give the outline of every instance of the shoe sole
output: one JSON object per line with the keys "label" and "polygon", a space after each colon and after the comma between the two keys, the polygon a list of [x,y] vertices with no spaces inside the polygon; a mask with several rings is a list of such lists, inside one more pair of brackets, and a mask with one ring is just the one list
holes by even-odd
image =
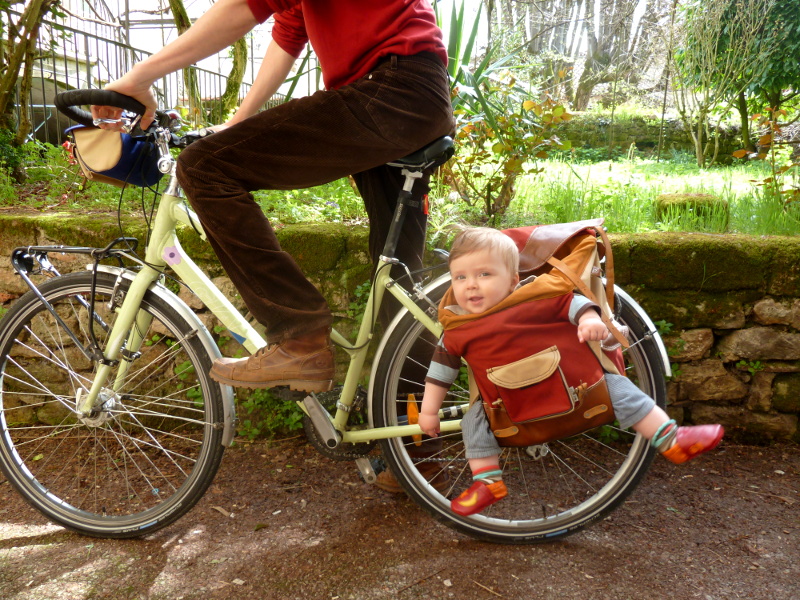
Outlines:
{"label": "shoe sole", "polygon": [[290,390],[311,393],[320,393],[330,391],[333,387],[333,380],[298,380],[294,379],[276,380],[265,382],[249,382],[230,379],[223,377],[211,372],[209,374],[212,379],[217,382],[235,387],[240,387],[250,389],[265,389],[282,386],[288,386]]}

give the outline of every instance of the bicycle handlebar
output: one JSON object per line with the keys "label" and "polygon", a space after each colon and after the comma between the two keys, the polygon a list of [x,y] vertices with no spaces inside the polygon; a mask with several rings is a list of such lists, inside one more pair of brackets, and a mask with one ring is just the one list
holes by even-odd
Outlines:
{"label": "bicycle handlebar", "polygon": [[58,93],[55,98],[55,105],[58,110],[73,120],[87,127],[94,127],[93,119],[91,113],[78,107],[84,105],[92,105],[113,106],[127,110],[141,116],[145,111],[145,106],[133,98],[110,90],[92,89],[76,89]]}

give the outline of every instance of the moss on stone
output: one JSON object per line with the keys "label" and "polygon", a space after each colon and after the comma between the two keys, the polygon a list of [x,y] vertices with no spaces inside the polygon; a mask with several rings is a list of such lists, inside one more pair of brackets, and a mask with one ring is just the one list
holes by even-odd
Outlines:
{"label": "moss on stone", "polygon": [[307,273],[321,272],[336,269],[340,258],[345,252],[346,248],[347,226],[342,224],[334,224],[320,223],[318,224],[305,224],[286,227],[277,232],[281,247],[297,261]]}
{"label": "moss on stone", "polygon": [[789,374],[777,374],[773,382],[773,390],[772,405],[774,409],[784,413],[800,414],[800,373],[793,373]]}
{"label": "moss on stone", "polygon": [[767,238],[772,249],[768,290],[770,294],[796,297],[800,296],[800,237],[780,236]]}
{"label": "moss on stone", "polygon": [[632,283],[644,285],[653,289],[693,289],[698,291],[721,291],[751,289],[765,290],[771,259],[770,246],[762,239],[743,236],[678,233],[660,233],[656,234],[642,234],[635,236],[630,253]]}
{"label": "moss on stone", "polygon": [[732,329],[744,326],[746,309],[763,296],[758,291],[740,291],[723,294],[706,292],[690,293],[683,291],[672,291],[654,290],[635,286],[625,288],[654,320],[663,320],[673,325],[673,331],[690,328]]}
{"label": "moss on stone", "polygon": [[615,284],[623,286],[631,284],[631,249],[634,236],[630,234],[615,234],[609,236],[611,245],[614,265]]}
{"label": "moss on stone", "polygon": [[721,231],[727,230],[730,214],[728,202],[714,195],[701,193],[673,193],[658,195],[654,202],[654,212],[656,219],[660,221],[673,218],[678,215],[686,213],[693,213],[699,222],[707,224],[713,223]]}

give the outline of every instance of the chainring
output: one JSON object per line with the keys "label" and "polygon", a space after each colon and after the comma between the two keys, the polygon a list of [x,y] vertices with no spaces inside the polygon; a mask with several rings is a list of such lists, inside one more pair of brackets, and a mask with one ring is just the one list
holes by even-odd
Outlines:
{"label": "chainring", "polygon": [[[328,447],[321,438],[308,415],[303,415],[303,429],[309,443],[320,453],[331,460],[348,461],[365,456],[375,447],[376,441],[355,444],[342,442],[335,448]],[[332,414],[335,410],[336,404],[340,397],[342,388],[339,386],[327,392],[321,393],[316,396],[321,405]],[[354,415],[365,415],[366,391],[359,386],[354,404],[351,410],[351,420]]]}

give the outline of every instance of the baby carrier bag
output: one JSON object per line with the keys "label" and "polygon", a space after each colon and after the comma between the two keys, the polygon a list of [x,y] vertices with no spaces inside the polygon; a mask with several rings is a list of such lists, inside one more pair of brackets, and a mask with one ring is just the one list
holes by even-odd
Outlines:
{"label": "baby carrier bag", "polygon": [[[523,284],[497,306],[481,314],[457,314],[452,288],[445,295],[439,307],[439,318],[444,328],[447,350],[465,358],[469,366],[471,404],[481,399],[492,431],[501,446],[530,446],[575,435],[615,420],[605,380],[605,372],[625,375],[621,348],[629,345],[620,327],[613,321],[614,289],[613,259],[609,242],[600,219],[570,223],[527,227],[505,230],[520,250],[520,274]],[[603,342],[579,343],[576,327],[569,322],[569,308],[576,290],[596,305],[611,335]],[[605,285],[601,266],[601,257],[605,257]]]}

